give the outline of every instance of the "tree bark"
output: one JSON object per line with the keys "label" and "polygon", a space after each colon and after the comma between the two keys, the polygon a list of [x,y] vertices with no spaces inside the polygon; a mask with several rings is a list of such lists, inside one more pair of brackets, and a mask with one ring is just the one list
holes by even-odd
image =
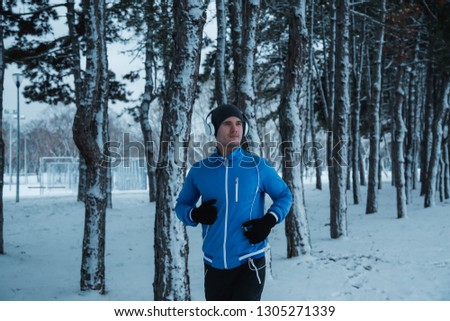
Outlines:
{"label": "tree bark", "polygon": [[[314,47],[312,41],[310,41],[309,44],[309,102],[310,123],[311,133],[311,142],[313,145],[313,150],[312,152],[314,160],[314,164],[316,179],[316,189],[322,190],[322,181],[321,177],[322,173],[322,164],[320,164],[318,148],[316,148],[316,139],[315,116],[315,92],[313,83],[314,77],[313,67],[314,63]],[[315,15],[314,6],[313,3],[310,7],[310,39],[314,39],[314,23]]]}
{"label": "tree bark", "polygon": [[348,158],[348,120],[350,99],[349,98],[349,74],[350,70],[349,55],[349,15],[350,11],[349,4],[349,0],[337,0],[336,50],[335,97],[335,107],[333,123],[333,165],[331,169],[333,179],[330,183],[331,188],[330,203],[330,232],[331,238],[339,238],[348,234],[347,227],[347,210],[346,187],[346,182],[348,166],[347,162]]}
{"label": "tree bark", "polygon": [[403,113],[404,91],[402,86],[404,71],[404,66],[400,65],[398,69],[396,88],[396,99],[394,113],[394,125],[395,125],[393,141],[393,166],[395,169],[395,182],[397,198],[397,218],[406,218],[407,214],[405,180],[405,169],[404,146],[404,140],[406,131],[406,127],[403,118]]}
{"label": "tree bark", "polygon": [[380,0],[380,15],[379,20],[382,25],[378,27],[378,32],[375,38],[379,41],[374,62],[374,81],[372,81],[370,105],[370,146],[369,167],[368,190],[367,195],[366,214],[376,213],[378,210],[378,179],[379,169],[380,137],[380,122],[379,115],[381,99],[382,73],[382,59],[384,40],[384,27],[386,11],[386,0]]}
{"label": "tree bark", "polygon": [[429,165],[427,172],[426,192],[425,195],[424,204],[425,208],[435,206],[435,201],[436,186],[439,163],[441,156],[441,145],[443,133],[443,123],[445,114],[449,107],[448,97],[450,90],[450,75],[443,75],[437,95],[438,99],[433,119],[432,128],[433,137]]}
{"label": "tree bark", "polygon": [[[449,149],[450,141],[450,134],[448,133],[447,132],[447,137],[443,147],[443,157],[445,166],[444,173],[444,198],[449,200],[450,196],[450,147]],[[450,115],[448,112],[447,114],[447,119],[449,123],[450,120]],[[450,130],[450,124],[447,124],[447,128],[449,128]]]}
{"label": "tree bark", "polygon": [[228,3],[228,8],[230,25],[231,31],[232,49],[233,71],[232,87],[229,93],[230,100],[236,105],[238,104],[238,97],[239,75],[240,61],[241,57],[242,33],[242,21],[243,17],[242,8],[242,0],[229,0]]}
{"label": "tree bark", "polygon": [[353,26],[352,37],[353,61],[352,65],[353,89],[353,93],[354,101],[351,110],[351,140],[352,144],[351,153],[352,183],[353,197],[354,204],[359,204],[360,194],[360,179],[359,164],[360,142],[360,120],[361,102],[360,104],[361,94],[362,70],[364,59],[364,55],[365,27],[363,33],[363,39],[362,44],[360,44],[361,51],[359,55],[359,62],[358,59],[358,46],[356,38],[356,25],[354,15],[352,15]]}
{"label": "tree bark", "polygon": [[359,158],[358,163],[360,186],[365,186],[367,185],[365,173],[365,159],[366,155],[364,151],[365,149],[362,143],[360,138],[359,144],[360,148],[359,149]]}
{"label": "tree bark", "polygon": [[427,178],[433,136],[432,131],[433,112],[434,100],[434,89],[436,81],[435,76],[435,71],[433,65],[432,58],[432,51],[430,48],[429,53],[429,59],[426,78],[426,90],[425,107],[423,119],[423,136],[421,144],[421,171],[420,176],[422,185],[421,186],[421,191],[420,196],[425,195],[427,188],[428,176]]}
{"label": "tree bark", "polygon": [[414,171],[413,167],[414,163],[414,154],[417,137],[416,120],[416,114],[418,109],[417,105],[418,105],[416,94],[417,80],[417,71],[419,46],[416,43],[415,55],[413,64],[410,71],[408,103],[408,125],[406,149],[405,166],[405,182],[406,200],[407,204],[412,203],[413,175]]}
{"label": "tree bark", "polygon": [[303,187],[301,159],[302,144],[301,125],[301,115],[298,105],[298,99],[303,73],[303,68],[306,54],[307,32],[305,22],[305,2],[302,0],[292,0],[290,4],[288,52],[281,94],[281,100],[279,110],[280,122],[284,125],[279,127],[282,140],[283,178],[289,186],[293,196],[293,204],[285,221],[285,228],[287,240],[287,258],[294,257],[311,252],[311,246],[309,229],[303,195]]}
{"label": "tree bark", "polygon": [[216,0],[217,35],[216,59],[215,62],[215,96],[218,106],[222,105],[227,103],[226,85],[225,68],[225,60],[226,38],[226,18],[225,11],[224,0]]}
{"label": "tree bark", "polygon": [[153,44],[154,31],[153,30],[155,22],[154,19],[154,0],[147,0],[146,5],[145,17],[147,28],[147,33],[145,47],[146,52],[145,65],[145,70],[146,74],[145,79],[144,94],[139,113],[139,121],[144,140],[147,175],[149,187],[149,202],[153,202],[156,201],[156,178],[155,143],[153,136],[153,131],[149,119],[149,113],[151,104],[155,99],[153,77],[153,61],[154,59]]}
{"label": "tree bark", "polygon": [[[4,243],[4,238],[3,234],[4,228],[3,197],[4,175],[5,160],[4,157],[4,145],[3,135],[1,135],[0,140],[0,255],[5,254]],[[4,85],[4,72],[5,68],[4,57],[4,12],[4,7],[3,1],[0,7],[0,70],[0,97],[3,97]],[[0,133],[3,133],[3,99],[0,99]],[[8,138],[11,139],[11,137]]]}
{"label": "tree bark", "polygon": [[107,174],[108,160],[106,156],[105,144],[108,138],[108,71],[106,37],[106,6],[104,0],[83,0],[83,9],[85,21],[86,37],[86,71],[83,87],[83,95],[76,113],[73,126],[73,134],[75,143],[86,162],[86,186],[85,215],[80,286],[81,290],[98,290],[102,295],[105,291],[105,267],[104,263],[105,249],[105,224],[107,200]]}
{"label": "tree bark", "polygon": [[[76,22],[75,0],[67,0],[67,12],[66,14],[68,27],[71,44],[71,53],[70,51],[72,67],[71,67],[74,80],[75,93],[75,104],[77,109],[80,108],[81,98],[83,90],[83,81],[81,75],[82,71],[81,70],[80,51],[79,36],[76,29]],[[86,165],[82,155],[79,155],[79,168],[78,191],[77,200],[83,202],[86,200]]]}
{"label": "tree bark", "polygon": [[337,21],[336,12],[336,0],[332,0],[330,5],[331,7],[330,30],[331,28],[330,47],[330,53],[328,57],[328,61],[325,59],[325,63],[328,67],[329,72],[325,74],[327,81],[328,87],[327,85],[328,107],[328,114],[327,123],[328,127],[327,134],[327,160],[329,184],[329,190],[331,195],[332,183],[335,179],[333,176],[333,172],[332,168],[333,164],[333,149],[335,144],[333,134],[333,127],[335,108],[335,85],[336,63],[336,37]]}
{"label": "tree bark", "polygon": [[244,112],[248,121],[248,127],[247,140],[254,146],[258,145],[260,141],[257,130],[256,119],[256,113],[255,106],[256,100],[254,88],[254,59],[256,47],[256,37],[257,27],[260,5],[260,0],[250,0],[245,2],[244,0],[242,14],[242,33],[241,54],[239,66],[239,75],[238,84],[237,103],[238,107]]}
{"label": "tree bark", "polygon": [[177,219],[174,208],[177,198],[182,186],[186,171],[187,148],[191,126],[192,107],[194,102],[198,75],[199,70],[203,28],[206,20],[206,13],[207,1],[191,0],[174,1],[174,43],[175,47],[168,87],[169,90],[164,98],[159,160],[156,174],[158,190],[157,192],[154,243],[155,253],[155,272],[153,288],[155,300],[191,300],[190,291],[188,265],[188,240],[185,227],[181,221]]}

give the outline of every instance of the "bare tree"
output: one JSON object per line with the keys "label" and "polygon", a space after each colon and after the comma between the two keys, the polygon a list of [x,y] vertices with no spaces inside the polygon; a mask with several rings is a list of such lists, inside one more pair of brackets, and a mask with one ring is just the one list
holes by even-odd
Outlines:
{"label": "bare tree", "polygon": [[73,136],[76,144],[86,162],[86,183],[85,220],[82,253],[81,275],[80,286],[81,290],[98,290],[102,295],[105,291],[105,266],[104,262],[105,250],[105,228],[107,197],[107,161],[105,147],[108,137],[108,119],[107,115],[108,89],[108,70],[106,40],[106,6],[104,0],[83,0],[82,4],[85,22],[86,36],[86,73],[84,78],[82,98],[76,113],[73,125]]}
{"label": "bare tree", "polygon": [[297,256],[311,252],[311,246],[309,228],[303,194],[303,186],[301,157],[298,151],[302,151],[301,119],[298,98],[302,87],[302,83],[305,60],[307,53],[307,33],[306,24],[305,1],[301,0],[291,0],[289,8],[289,32],[288,53],[283,81],[279,111],[280,123],[284,125],[279,127],[282,140],[283,174],[283,178],[290,188],[293,196],[293,204],[285,221],[287,244],[287,254],[288,258]]}
{"label": "bare tree", "polygon": [[190,291],[188,267],[188,241],[185,227],[181,221],[176,218],[174,207],[186,173],[186,155],[191,125],[192,108],[194,100],[199,69],[203,27],[206,19],[206,13],[207,1],[193,0],[174,1],[174,51],[163,111],[159,161],[156,173],[158,190],[157,194],[154,241],[155,257],[154,300],[190,300]]}

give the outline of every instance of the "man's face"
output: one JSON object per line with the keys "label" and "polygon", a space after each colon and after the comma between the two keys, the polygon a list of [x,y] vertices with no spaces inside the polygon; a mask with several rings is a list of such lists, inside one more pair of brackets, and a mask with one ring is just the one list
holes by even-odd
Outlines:
{"label": "man's face", "polygon": [[231,150],[239,146],[241,142],[243,133],[243,124],[241,120],[235,116],[231,116],[224,120],[221,124],[217,132],[216,140],[221,150],[227,150],[231,148]]}

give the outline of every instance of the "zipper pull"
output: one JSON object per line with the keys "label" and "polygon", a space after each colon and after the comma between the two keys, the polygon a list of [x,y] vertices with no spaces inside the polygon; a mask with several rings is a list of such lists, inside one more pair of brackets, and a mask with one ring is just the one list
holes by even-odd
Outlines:
{"label": "zipper pull", "polygon": [[239,183],[239,179],[240,178],[236,177],[235,184],[235,201],[237,204],[238,200],[238,195]]}

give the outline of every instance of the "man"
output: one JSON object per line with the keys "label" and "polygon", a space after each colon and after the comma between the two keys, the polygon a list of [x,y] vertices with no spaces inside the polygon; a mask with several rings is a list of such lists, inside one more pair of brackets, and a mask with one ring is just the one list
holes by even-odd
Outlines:
{"label": "man", "polygon": [[[209,157],[193,165],[188,174],[176,203],[176,214],[181,221],[190,226],[202,225],[204,261],[205,267],[205,300],[260,300],[265,280],[265,253],[267,249],[267,237],[275,224],[282,222],[291,207],[292,197],[289,188],[267,161],[244,150],[241,146],[244,131],[246,126],[245,117],[235,105],[221,105],[210,113],[217,145],[215,153]],[[268,210],[264,212],[264,197],[266,192],[274,202]],[[197,201],[202,197],[202,204],[196,208]]]}

